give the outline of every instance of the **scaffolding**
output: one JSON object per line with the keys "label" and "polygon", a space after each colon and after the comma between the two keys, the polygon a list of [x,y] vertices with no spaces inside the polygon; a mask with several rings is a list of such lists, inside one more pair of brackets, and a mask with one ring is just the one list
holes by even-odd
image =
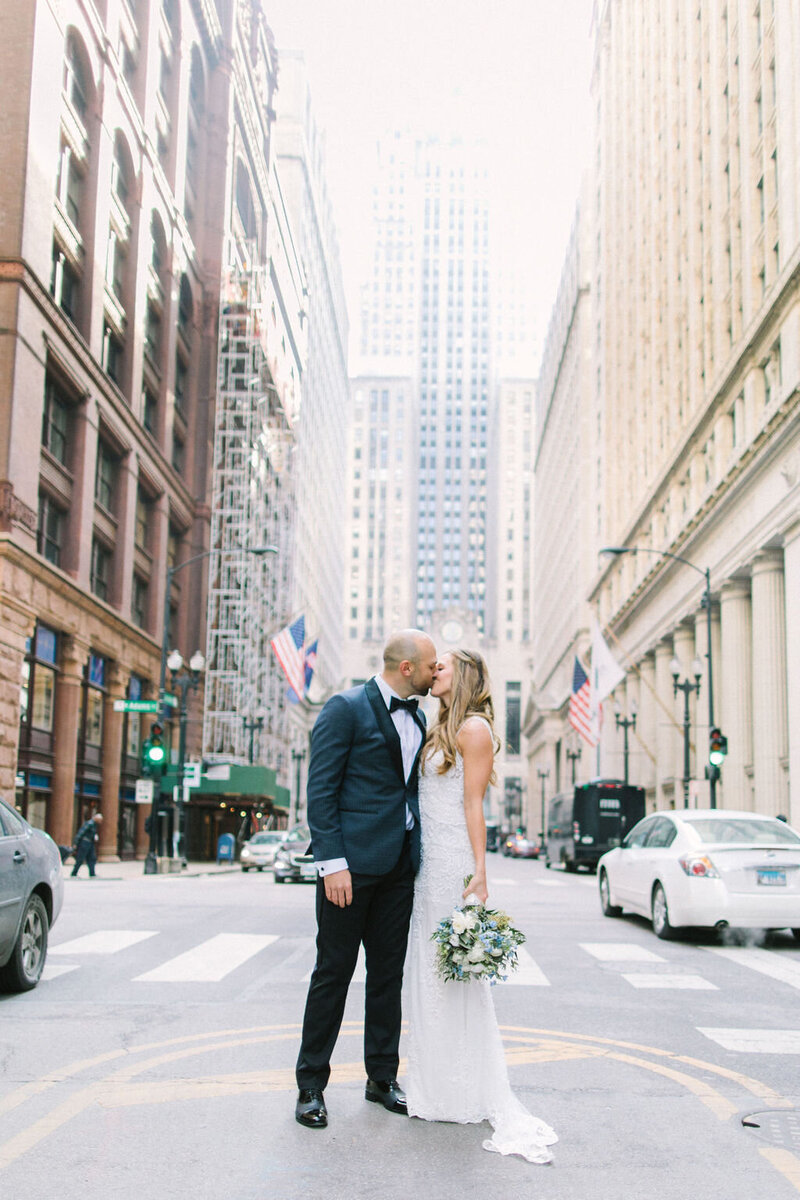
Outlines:
{"label": "scaffolding", "polygon": [[[295,528],[294,443],[290,406],[284,405],[269,364],[266,319],[270,304],[268,268],[259,264],[252,249],[232,240],[221,296],[212,484],[211,547],[207,632],[207,663],[203,738],[204,756],[208,761],[246,763],[251,742],[244,723],[264,718],[258,736],[256,760],[276,769],[279,778],[288,779],[290,731],[286,681],[270,647],[270,639],[291,617]],[[256,553],[271,545],[278,553]]]}

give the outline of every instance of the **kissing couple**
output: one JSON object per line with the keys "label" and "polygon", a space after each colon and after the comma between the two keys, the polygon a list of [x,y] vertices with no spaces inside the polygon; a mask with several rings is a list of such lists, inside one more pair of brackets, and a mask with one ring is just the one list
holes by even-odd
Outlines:
{"label": "kissing couple", "polygon": [[[481,655],[456,648],[438,659],[433,641],[422,631],[411,629],[394,634],[385,646],[383,671],[364,684],[335,695],[325,703],[312,731],[306,808],[317,872],[317,956],[308,991],[296,1076],[299,1093],[294,1116],[302,1126],[323,1129],[329,1120],[324,1096],[350,984],[362,943],[366,962],[364,1050],[367,1098],[390,1112],[435,1121],[466,1123],[489,1121],[495,1131],[483,1148],[503,1154],[518,1154],[535,1163],[550,1163],[555,1132],[528,1112],[511,1090],[489,982],[473,979],[466,983],[441,981],[436,972],[432,930],[468,895],[488,900],[483,794],[494,777],[495,738],[489,677]],[[398,1084],[402,981],[407,949],[409,1020],[407,1095]],[[416,698],[429,693],[439,701],[439,713],[429,733]]]}

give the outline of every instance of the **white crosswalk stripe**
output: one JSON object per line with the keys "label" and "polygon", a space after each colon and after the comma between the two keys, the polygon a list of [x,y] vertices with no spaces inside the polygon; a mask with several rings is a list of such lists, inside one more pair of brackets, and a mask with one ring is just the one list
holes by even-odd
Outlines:
{"label": "white crosswalk stripe", "polygon": [[800,1054],[800,1029],[783,1030],[774,1029],[697,1028],[699,1032],[725,1049],[741,1053],[792,1054]]}
{"label": "white crosswalk stripe", "polygon": [[519,964],[517,970],[511,973],[501,986],[550,986],[549,980],[528,951],[521,947],[518,950],[518,958]]}
{"label": "white crosswalk stripe", "polygon": [[707,951],[744,967],[785,983],[794,988],[800,990],[800,962],[787,960],[782,956],[760,948],[746,947],[704,947]]}
{"label": "white crosswalk stripe", "polygon": [[79,969],[79,964],[52,963],[47,960],[42,972],[41,979],[45,981],[54,979]]}
{"label": "white crosswalk stripe", "polygon": [[581,948],[600,961],[615,962],[666,962],[664,958],[644,947],[631,943],[580,943]]}
{"label": "white crosswalk stripe", "polygon": [[93,933],[58,944],[49,946],[49,953],[58,955],[109,954],[118,952],[156,935],[156,931],[132,930],[98,930]]}
{"label": "white crosswalk stripe", "polygon": [[167,961],[154,969],[134,977],[134,982],[218,982],[260,951],[278,939],[278,935],[223,934],[216,935],[190,950]]}
{"label": "white crosswalk stripe", "polygon": [[698,975],[692,974],[654,974],[641,972],[643,973],[622,974],[622,977],[634,987],[642,989],[654,989],[677,990],[681,989],[702,990],[718,990],[715,984]]}

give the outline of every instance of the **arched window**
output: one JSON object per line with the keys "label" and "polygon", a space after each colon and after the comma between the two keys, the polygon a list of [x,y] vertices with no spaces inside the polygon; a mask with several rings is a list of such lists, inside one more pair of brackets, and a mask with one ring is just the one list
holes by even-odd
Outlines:
{"label": "arched window", "polygon": [[181,334],[188,343],[191,338],[191,329],[194,307],[191,285],[185,273],[181,278],[179,297],[178,327]]}
{"label": "arched window", "polygon": [[50,292],[61,309],[80,329],[82,310],[82,283],[91,247],[87,241],[84,181],[90,168],[90,158],[93,151],[89,118],[94,96],[91,72],[85,48],[78,34],[70,29],[64,45],[63,78],[64,111],[55,186],[56,207],[51,266]]}
{"label": "arched window", "polygon": [[[178,329],[179,335],[175,358],[175,369],[174,392],[176,412],[184,421],[188,421],[189,407],[189,385],[191,354],[192,328],[194,305],[191,287],[187,276],[183,275],[180,283],[178,313]],[[177,466],[173,452],[173,464]]]}
{"label": "arched window", "polygon": [[84,122],[87,114],[89,93],[87,85],[87,74],[78,40],[74,33],[70,33],[67,39],[64,63],[63,90],[67,98],[80,119]]}

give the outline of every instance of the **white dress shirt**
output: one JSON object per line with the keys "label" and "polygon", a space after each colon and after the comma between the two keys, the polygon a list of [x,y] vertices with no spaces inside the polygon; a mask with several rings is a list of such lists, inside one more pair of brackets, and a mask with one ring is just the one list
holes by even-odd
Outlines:
{"label": "white dress shirt", "polygon": [[[423,738],[422,731],[412,715],[407,709],[397,708],[390,716],[400,738],[403,765],[405,780],[408,780]],[[320,876],[348,869],[347,858],[342,857],[332,860],[326,860],[315,863]],[[381,675],[375,675],[374,679],[388,710],[393,698],[403,699],[386,682]],[[406,804],[406,829],[413,828],[415,818]]]}

